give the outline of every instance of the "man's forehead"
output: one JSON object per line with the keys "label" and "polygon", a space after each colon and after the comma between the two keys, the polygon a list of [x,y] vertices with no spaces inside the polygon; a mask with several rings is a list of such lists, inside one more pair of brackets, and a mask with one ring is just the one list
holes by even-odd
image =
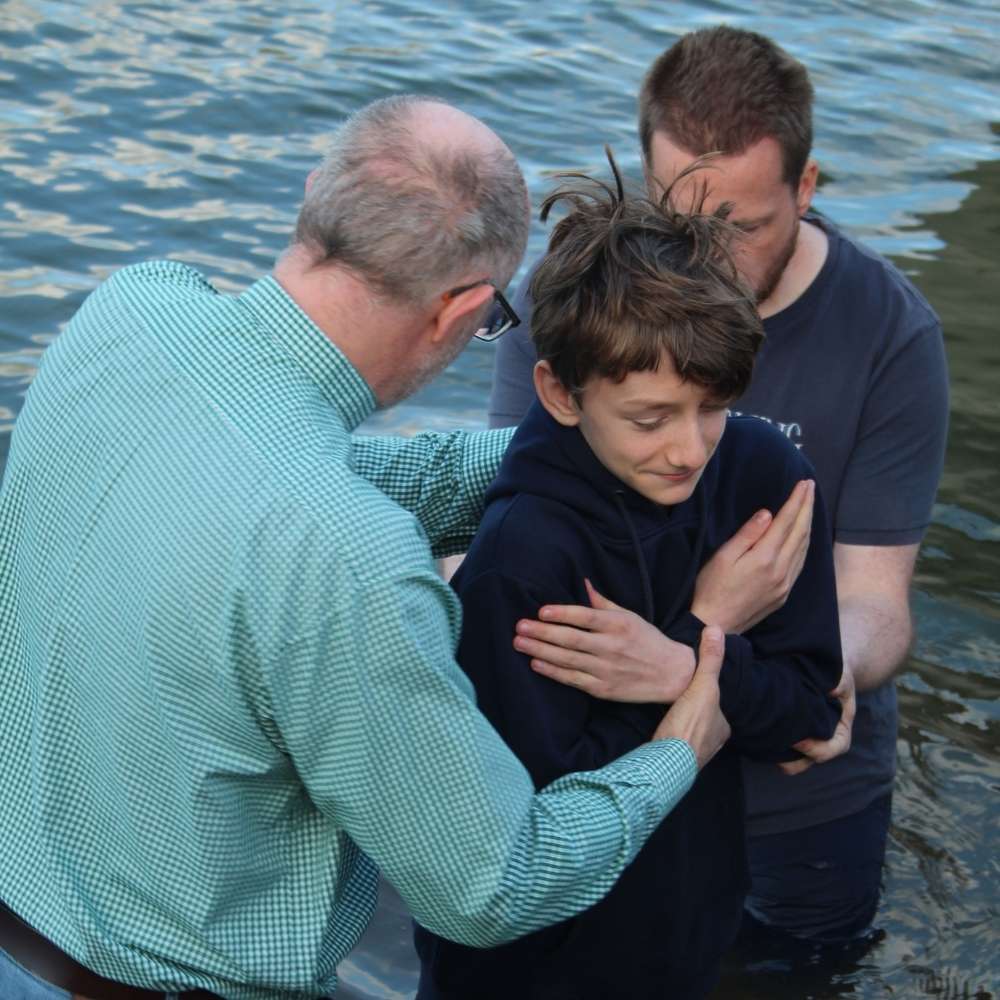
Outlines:
{"label": "man's forehead", "polygon": [[[680,208],[685,208],[683,198],[699,194],[704,188],[706,195],[704,208],[710,211],[723,201],[733,201],[737,215],[766,214],[766,203],[774,197],[787,193],[781,150],[776,140],[767,136],[736,155],[723,154],[712,157],[703,168],[682,179],[673,191]],[[651,142],[648,169],[651,179],[664,189],[686,168],[698,159],[697,155],[679,146],[662,132],[654,132]]]}

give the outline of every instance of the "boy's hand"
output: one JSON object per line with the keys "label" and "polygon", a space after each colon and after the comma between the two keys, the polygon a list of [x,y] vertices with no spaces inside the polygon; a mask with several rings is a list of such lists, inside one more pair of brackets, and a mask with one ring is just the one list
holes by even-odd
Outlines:
{"label": "boy's hand", "polygon": [[605,599],[587,579],[585,583],[592,606],[544,606],[539,611],[540,621],[525,619],[518,622],[514,647],[531,658],[531,666],[538,673],[602,699],[624,702],[673,703],[688,686],[695,669],[695,655],[689,647],[673,641],[640,616]]}
{"label": "boy's hand", "polygon": [[743,633],[782,606],[803,567],[810,539],[815,491],[813,480],[798,482],[785,503],[773,519],[768,511],[760,511],[714,554],[701,570],[697,578],[691,612],[702,621],[717,623],[728,633]]}
{"label": "boy's hand", "polygon": [[691,683],[676,701],[657,728],[653,739],[679,738],[684,740],[693,748],[700,770],[708,763],[729,738],[731,729],[720,708],[719,676],[724,655],[724,634],[719,627],[709,626],[703,630],[699,649],[698,664]]}

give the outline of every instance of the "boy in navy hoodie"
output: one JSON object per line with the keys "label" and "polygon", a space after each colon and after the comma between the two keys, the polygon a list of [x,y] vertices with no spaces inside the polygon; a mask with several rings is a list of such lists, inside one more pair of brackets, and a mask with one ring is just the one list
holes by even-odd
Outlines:
{"label": "boy in navy hoodie", "polygon": [[[462,599],[465,619],[457,658],[476,686],[479,706],[526,766],[539,789],[567,772],[596,768],[651,738],[664,706],[605,702],[536,674],[512,645],[515,624],[547,604],[590,604],[590,587],[659,626],[668,636],[695,649],[703,626],[691,608],[695,578],[704,561],[759,509],[780,509],[797,482],[812,475],[807,462],[783,435],[755,417],[727,418],[726,403],[744,392],[762,336],[760,319],[729,258],[727,212],[682,214],[672,211],[669,191],[660,205],[626,194],[613,161],[616,189],[582,178],[577,187],[557,191],[543,204],[542,217],[562,199],[571,210],[554,228],[548,253],[533,277],[536,402],[520,426],[489,493],[482,525],[453,583]],[[493,950],[474,950],[415,929],[422,968],[418,1000],[541,999],[550,1000],[695,1000],[708,994],[739,924],[747,881],[740,755],[774,762],[794,759],[793,745],[804,738],[829,738],[840,710],[826,695],[840,680],[841,658],[830,535],[822,504],[817,496],[808,555],[785,605],[742,635],[728,635],[719,690],[733,736],[601,902],[573,919]],[[692,676],[683,672],[671,679],[678,697]]]}

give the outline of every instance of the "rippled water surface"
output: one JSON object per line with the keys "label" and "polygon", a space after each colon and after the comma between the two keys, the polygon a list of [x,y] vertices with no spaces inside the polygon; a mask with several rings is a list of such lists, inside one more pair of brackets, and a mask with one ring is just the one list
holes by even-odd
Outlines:
{"label": "rippled water surface", "polygon": [[[401,90],[437,94],[482,117],[509,142],[524,166],[536,202],[560,168],[601,169],[601,144],[610,141],[628,171],[639,173],[633,102],[644,69],[679,33],[722,20],[771,34],[808,64],[817,92],[817,154],[824,170],[818,206],[906,268],[943,317],[952,375],[952,422],[948,459],[934,520],[918,565],[914,593],[920,640],[899,682],[902,714],[898,779],[878,943],[870,952],[828,959],[772,953],[734,957],[717,996],[723,998],[932,997],[975,1000],[1000,997],[997,830],[1000,825],[1000,448],[1000,248],[1000,15],[995,0],[957,2],[764,1],[750,15],[742,3],[440,3],[204,2],[133,3],[7,0],[0,5],[0,456],[41,353],[96,282],[125,263],[166,256],[200,265],[223,289],[237,290],[268,268],[287,240],[305,175],[321,154],[330,128],[361,102]],[[373,419],[372,426],[390,430],[483,425],[492,354],[486,345],[473,345],[441,379],[407,404]],[[346,996],[406,997],[414,982],[404,913],[389,896],[378,921],[342,969]],[[536,225],[531,249],[540,249],[544,231]]]}

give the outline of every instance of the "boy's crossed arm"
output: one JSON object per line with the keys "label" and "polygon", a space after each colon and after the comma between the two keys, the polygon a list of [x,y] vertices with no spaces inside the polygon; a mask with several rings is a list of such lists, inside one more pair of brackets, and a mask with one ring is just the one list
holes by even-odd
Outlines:
{"label": "boy's crossed arm", "polygon": [[[546,604],[535,618],[518,621],[514,647],[530,657],[534,671],[599,698],[627,702],[673,702],[692,677],[695,659],[691,646],[675,641],[632,612],[622,609],[598,593],[587,581],[591,607]],[[691,611],[701,620],[719,622],[728,633],[741,633],[751,628],[784,604],[804,565],[809,543],[815,495],[811,481],[800,481],[775,517],[765,510],[757,513],[708,561],[699,574]],[[799,773],[814,763],[830,760],[849,750],[856,696],[846,674],[831,694],[841,702],[841,718],[830,740],[807,739],[793,746],[804,757],[778,765],[789,774]]]}

